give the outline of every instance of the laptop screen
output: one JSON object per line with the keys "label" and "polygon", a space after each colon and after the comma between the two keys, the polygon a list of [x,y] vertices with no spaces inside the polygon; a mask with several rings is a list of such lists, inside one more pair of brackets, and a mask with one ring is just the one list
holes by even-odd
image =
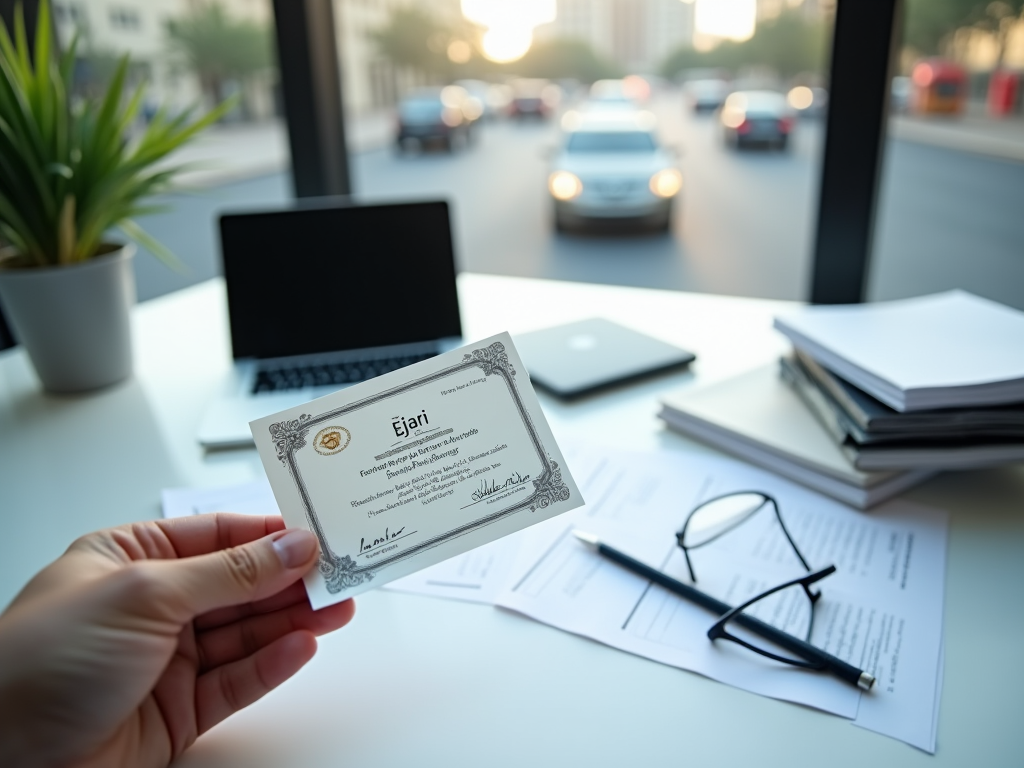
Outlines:
{"label": "laptop screen", "polygon": [[428,341],[461,335],[448,205],[444,202],[315,208],[263,213],[229,214],[220,217],[221,242],[234,358],[271,358]]}

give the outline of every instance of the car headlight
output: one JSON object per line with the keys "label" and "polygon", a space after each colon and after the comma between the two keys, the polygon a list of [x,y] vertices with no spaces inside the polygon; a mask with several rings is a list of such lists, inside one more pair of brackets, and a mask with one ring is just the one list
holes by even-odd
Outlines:
{"label": "car headlight", "polygon": [[678,194],[682,187],[682,174],[676,169],[670,168],[659,171],[652,176],[649,183],[650,190],[658,197],[669,198]]}
{"label": "car headlight", "polygon": [[558,171],[550,175],[548,182],[549,191],[554,198],[561,201],[567,201],[575,198],[579,196],[583,189],[583,185],[580,179],[575,175],[566,171]]}

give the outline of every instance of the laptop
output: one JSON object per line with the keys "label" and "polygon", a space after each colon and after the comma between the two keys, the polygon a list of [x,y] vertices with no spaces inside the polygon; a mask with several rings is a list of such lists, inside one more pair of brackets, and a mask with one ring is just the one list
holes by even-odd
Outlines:
{"label": "laptop", "polygon": [[420,202],[382,205],[319,205],[288,210],[221,215],[219,224],[234,366],[219,395],[210,403],[202,419],[197,440],[208,449],[252,445],[248,422],[460,346],[461,330],[449,210],[446,202]]}
{"label": "laptop", "polygon": [[514,342],[533,384],[560,397],[568,399],[686,365],[696,359],[692,353],[603,318],[593,318],[514,336]]}

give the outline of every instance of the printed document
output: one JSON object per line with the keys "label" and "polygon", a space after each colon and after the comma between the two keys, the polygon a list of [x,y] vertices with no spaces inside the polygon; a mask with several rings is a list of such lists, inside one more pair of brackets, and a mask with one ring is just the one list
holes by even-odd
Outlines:
{"label": "printed document", "polygon": [[[947,522],[945,513],[894,500],[866,515],[769,474],[726,459],[584,450],[569,451],[569,462],[588,501],[586,507],[525,532],[519,558],[498,604],[543,622],[641,656],[698,673],[753,692],[810,706],[855,720],[857,724],[934,753],[940,676]],[[876,676],[875,690],[866,694],[834,677],[773,662],[726,641],[711,642],[706,634],[715,616],[586,549],[570,534],[574,528],[597,534],[601,540],[685,582],[691,582],[675,536],[692,508],[715,495],[751,489],[774,495],[793,538],[814,569],[834,563],[838,571],[818,584],[823,594],[816,607],[812,643]],[[786,541],[769,507],[715,542],[690,552],[699,588],[732,606],[805,572]]]}
{"label": "printed document", "polygon": [[505,333],[376,378],[251,423],[255,443],[283,517],[289,526],[308,528],[319,538],[320,566],[304,578],[311,603],[315,610],[410,574],[582,505],[582,499],[548,425],[509,335]]}

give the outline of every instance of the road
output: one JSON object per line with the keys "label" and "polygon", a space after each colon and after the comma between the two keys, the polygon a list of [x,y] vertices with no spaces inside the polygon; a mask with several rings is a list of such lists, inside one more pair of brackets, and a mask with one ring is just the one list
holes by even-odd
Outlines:
{"label": "road", "polygon": [[[459,268],[469,271],[790,299],[806,297],[823,126],[810,120],[798,125],[791,152],[734,152],[723,147],[712,117],[687,116],[674,98],[656,105],[664,140],[680,148],[685,187],[671,235],[624,231],[562,235],[553,232],[545,189],[547,149],[557,137],[551,124],[502,122],[485,125],[473,146],[457,153],[431,152],[399,156],[388,148],[353,154],[353,183],[363,200],[413,199],[440,196],[452,201]],[[878,244],[871,279],[871,298],[890,298],[958,286],[1024,308],[1024,217],[1019,217],[1019,201],[1024,195],[1024,165],[893,139],[889,146],[878,226]],[[175,210],[146,220],[148,230],[173,248],[188,266],[188,273],[177,275],[144,255],[136,261],[141,298],[148,298],[218,274],[214,217],[218,211],[285,205],[291,192],[286,174],[274,174],[222,186],[194,197],[174,196],[168,200]]]}

